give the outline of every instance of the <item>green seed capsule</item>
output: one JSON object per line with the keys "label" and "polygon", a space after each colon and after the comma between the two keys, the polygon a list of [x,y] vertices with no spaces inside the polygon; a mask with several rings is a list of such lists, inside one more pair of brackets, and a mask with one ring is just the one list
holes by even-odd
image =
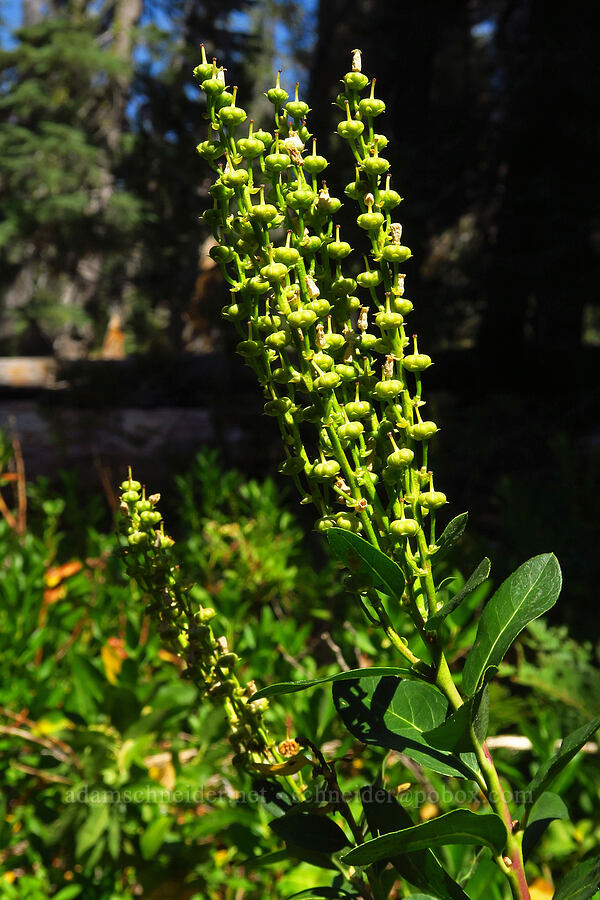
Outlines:
{"label": "green seed capsule", "polygon": [[314,311],[309,309],[301,309],[299,310],[295,310],[288,314],[288,323],[291,327],[298,328],[308,328],[316,322],[317,317]]}
{"label": "green seed capsule", "polygon": [[300,474],[304,469],[304,460],[298,457],[293,457],[285,460],[278,468],[279,473],[289,476],[294,476]]}
{"label": "green seed capsule", "polygon": [[371,119],[385,112],[385,102],[376,98],[365,98],[359,102],[358,108],[361,115]]}
{"label": "green seed capsule", "polygon": [[215,97],[220,94],[225,90],[225,84],[220,78],[210,77],[203,81],[201,85],[202,90],[208,95],[212,97]]}
{"label": "green seed capsule", "polygon": [[143,531],[135,531],[128,536],[128,543],[133,546],[142,546],[147,545],[150,541],[150,537],[148,533]]}
{"label": "green seed capsule", "polygon": [[145,511],[149,511],[153,509],[153,504],[149,500],[145,499],[141,499],[135,504],[137,513],[141,513]]}
{"label": "green seed capsule", "polygon": [[403,469],[412,463],[414,456],[414,452],[408,448],[401,448],[391,453],[387,458],[387,465],[395,469]]}
{"label": "green seed capsule", "polygon": [[340,199],[335,197],[324,197],[319,194],[317,201],[317,210],[322,213],[326,213],[333,215],[341,209],[342,204]]}
{"label": "green seed capsule", "polygon": [[[140,496],[137,490],[128,490],[122,494],[121,499],[125,502],[129,504],[131,503],[135,503],[140,500]],[[137,482],[133,482],[134,484]]]}
{"label": "green seed capsule", "polygon": [[289,193],[286,198],[286,204],[295,210],[301,210],[310,208],[313,205],[317,198],[317,194],[309,188],[300,188]]}
{"label": "green seed capsule", "polygon": [[201,624],[207,624],[216,616],[216,612],[213,608],[205,607],[201,608],[198,614],[198,618]]}
{"label": "green seed capsule", "polygon": [[353,532],[355,533],[359,531],[361,527],[360,521],[356,515],[343,511],[335,514],[335,522],[336,526],[344,530]]}
{"label": "green seed capsule", "polygon": [[215,245],[210,249],[209,254],[210,256],[215,262],[224,264],[232,261],[235,257],[235,253],[232,247],[222,245]]}
{"label": "green seed capsule", "polygon": [[421,422],[414,425],[409,428],[409,433],[412,439],[419,441],[427,440],[437,433],[438,428],[435,422],[431,421],[424,421],[426,422]]}
{"label": "green seed capsule", "polygon": [[159,523],[162,517],[159,511],[152,510],[145,510],[140,513],[140,520],[144,525],[153,526]]}
{"label": "green seed capsule", "polygon": [[203,212],[202,217],[203,221],[210,227],[214,230],[216,227],[222,223],[223,216],[220,210],[215,208],[208,208]]}
{"label": "green seed capsule", "polygon": [[323,352],[319,352],[313,357],[313,361],[322,371],[327,372],[331,370],[334,364],[334,359],[328,354]]}
{"label": "green seed capsule", "polygon": [[283,397],[268,401],[264,406],[264,413],[269,416],[275,417],[283,415],[292,407],[292,401],[287,397]]}
{"label": "green seed capsule", "polygon": [[446,496],[443,492],[437,491],[429,491],[422,493],[419,497],[419,504],[423,507],[430,510],[440,508],[448,502]]}
{"label": "green seed capsule", "polygon": [[349,419],[354,420],[364,418],[370,415],[372,411],[372,405],[367,401],[351,401],[345,404],[344,409]]}
{"label": "green seed capsule", "polygon": [[257,341],[251,340],[246,340],[239,343],[236,348],[237,352],[241,355],[247,358],[254,358],[260,355],[262,351],[262,347]]}
{"label": "green seed capsule", "polygon": [[360,485],[376,485],[379,479],[378,475],[367,468],[367,467],[364,466],[356,468],[355,472],[355,478]]}
{"label": "green seed capsule", "polygon": [[305,118],[309,111],[309,107],[306,102],[294,100],[287,103],[285,108],[291,117],[297,120]]}
{"label": "green seed capsule", "polygon": [[350,101],[351,97],[347,94],[341,91],[336,97],[334,102],[343,112],[346,107],[346,103]]}
{"label": "green seed capsule", "polygon": [[378,150],[381,151],[385,149],[388,146],[389,142],[388,138],[384,135],[375,133],[373,136],[373,146],[377,146]]}
{"label": "green seed capsule", "polygon": [[341,382],[340,376],[335,372],[327,372],[315,379],[314,384],[315,388],[320,392],[324,392],[332,390],[339,386]]}
{"label": "green seed capsule", "polygon": [[365,271],[358,274],[356,279],[358,284],[363,288],[367,289],[376,287],[382,281],[382,274],[377,270],[368,270],[370,271]]}
{"label": "green seed capsule", "polygon": [[313,424],[320,423],[321,419],[321,410],[315,406],[311,405],[303,408],[298,415],[298,422],[307,422]]}
{"label": "green seed capsule", "polygon": [[248,215],[263,225],[267,225],[277,217],[278,213],[276,207],[270,204],[256,204],[249,211]]}
{"label": "green seed capsule", "polygon": [[331,304],[324,298],[318,298],[307,303],[307,308],[315,312],[317,318],[324,318],[331,312]]}
{"label": "green seed capsule", "polygon": [[379,204],[384,210],[389,210],[399,205],[402,201],[402,197],[393,189],[381,190],[379,194]]}
{"label": "green seed capsule", "polygon": [[247,113],[243,108],[235,106],[227,106],[219,110],[218,115],[219,118],[223,124],[229,127],[235,127],[243,124],[247,117]]}
{"label": "green seed capsule", "polygon": [[299,248],[302,255],[305,256],[313,255],[319,251],[322,245],[322,241],[317,235],[311,235],[313,236],[304,237]]}
{"label": "green seed capsule", "polygon": [[384,174],[390,167],[390,161],[381,157],[377,157],[373,156],[368,158],[363,161],[362,166],[363,170],[370,176],[376,176]]}
{"label": "green seed capsule", "polygon": [[231,93],[225,90],[214,99],[214,105],[217,112],[223,108],[223,107],[230,106],[234,103],[234,97]]}
{"label": "green seed capsule", "polygon": [[379,399],[384,400],[391,399],[399,395],[403,389],[402,383],[400,381],[393,379],[387,379],[389,380],[380,381],[375,384],[373,391],[375,396]]}
{"label": "green seed capsule", "polygon": [[304,171],[309,173],[311,175],[316,175],[325,170],[329,164],[325,157],[314,154],[304,158]]}
{"label": "green seed capsule", "polygon": [[318,463],[313,466],[311,474],[319,481],[325,481],[332,480],[340,472],[340,466],[338,462],[334,460],[329,460],[324,462]]}
{"label": "green seed capsule", "polygon": [[365,213],[358,216],[357,223],[362,229],[369,231],[376,231],[384,224],[384,216],[380,213],[372,213]]}
{"label": "green seed capsule", "polygon": [[361,353],[365,354],[372,350],[378,339],[374,334],[364,332],[360,337],[358,344]]}
{"label": "green seed capsule", "polygon": [[345,187],[344,192],[350,199],[357,201],[361,200],[370,189],[368,182],[361,180],[351,182]]}
{"label": "green seed capsule", "polygon": [[280,316],[276,315],[265,315],[263,316],[259,316],[256,322],[256,326],[259,331],[271,333],[275,331],[279,330],[282,321]]}
{"label": "green seed capsule", "polygon": [[378,327],[387,329],[398,328],[403,324],[404,320],[401,314],[394,312],[379,312],[375,318],[375,321]]}
{"label": "green seed capsule", "polygon": [[362,423],[358,421],[352,421],[341,425],[338,429],[338,434],[341,438],[353,440],[357,440],[364,431],[364,427]]}
{"label": "green seed capsule", "polygon": [[279,263],[273,262],[261,268],[260,271],[261,276],[271,283],[275,284],[281,281],[287,275],[288,269],[283,263]]}
{"label": "green seed capsule", "polygon": [[271,374],[273,379],[276,383],[283,384],[289,384],[289,382],[293,380],[294,376],[294,372],[287,368],[281,367],[277,367],[276,369],[272,370]]}
{"label": "green seed capsule", "polygon": [[338,333],[333,332],[325,335],[326,349],[335,352],[340,350],[344,347],[346,343],[346,339],[343,335]]}
{"label": "green seed capsule", "polygon": [[331,516],[325,516],[318,519],[315,523],[315,530],[319,532],[324,533],[333,527],[336,527],[337,523],[335,517]]}
{"label": "green seed capsule", "polygon": [[268,148],[272,144],[273,140],[273,136],[268,132],[262,129],[260,129],[254,133],[253,137],[261,141],[265,148]]}
{"label": "green seed capsule", "polygon": [[432,363],[431,357],[426,354],[419,353],[417,354],[411,354],[402,358],[402,366],[406,369],[413,372],[418,372],[423,371],[429,367]]}
{"label": "green seed capsule", "polygon": [[238,321],[244,318],[247,318],[247,314],[243,307],[235,303],[222,307],[221,314],[226,320],[233,321]]}
{"label": "green seed capsule", "polygon": [[273,255],[274,260],[287,266],[292,266],[296,264],[300,258],[300,254],[295,248],[286,246],[275,248]]}
{"label": "green seed capsule", "polygon": [[345,364],[342,363],[335,366],[335,371],[340,377],[343,382],[353,381],[356,380],[356,371],[353,365]]}
{"label": "green seed capsule", "polygon": [[213,64],[208,62],[204,63],[201,63],[194,68],[193,73],[194,77],[201,83],[208,79],[212,78],[213,68]]}
{"label": "green seed capsule", "polygon": [[234,196],[234,190],[221,181],[219,181],[212,185],[209,189],[210,196],[217,200],[227,200]]}
{"label": "green seed capsule", "polygon": [[394,297],[392,301],[392,306],[394,307],[394,311],[398,312],[405,316],[409,314],[414,309],[413,305],[411,301],[405,298],[398,297]]}
{"label": "green seed capsule", "polygon": [[357,120],[342,120],[337,127],[337,133],[342,137],[346,139],[356,139],[364,132],[364,123]]}
{"label": "green seed capsule", "polygon": [[265,151],[265,146],[261,140],[254,136],[251,138],[246,138],[240,139],[237,143],[237,147],[238,151],[242,157],[250,159],[256,158]]}
{"label": "green seed capsule", "polygon": [[230,669],[234,667],[239,658],[235,653],[230,651],[222,654],[218,659],[216,664],[221,668],[225,668]]}
{"label": "green seed capsule", "polygon": [[382,258],[389,262],[401,263],[409,259],[412,255],[410,248],[399,244],[387,244],[382,251]]}
{"label": "green seed capsule", "polygon": [[225,153],[225,148],[221,143],[207,140],[198,144],[196,148],[197,152],[205,159],[211,161],[221,156]]}
{"label": "green seed capsule", "polygon": [[141,482],[130,479],[127,479],[121,483],[120,487],[121,491],[139,491],[141,488]]}
{"label": "green seed capsule", "polygon": [[274,153],[266,156],[264,161],[267,172],[272,173],[277,173],[282,172],[291,165],[291,160],[288,154],[282,153]]}
{"label": "green seed capsule", "polygon": [[265,345],[272,349],[283,349],[290,343],[291,337],[288,330],[280,330],[265,336]]}
{"label": "green seed capsule", "polygon": [[328,256],[332,259],[337,260],[346,258],[352,251],[352,249],[349,243],[344,241],[334,241],[326,246]]}
{"label": "green seed capsule", "polygon": [[279,87],[275,87],[268,90],[266,94],[269,101],[274,105],[279,107],[283,105],[286,101],[288,99],[289,95],[285,90]]}
{"label": "green seed capsule", "polygon": [[369,81],[368,77],[362,73],[353,71],[345,74],[343,80],[347,89],[355,91],[359,91],[365,88]]}
{"label": "green seed capsule", "polygon": [[413,519],[399,519],[391,522],[389,527],[392,534],[396,537],[409,537],[414,536],[419,532],[420,528],[419,523]]}
{"label": "green seed capsule", "polygon": [[258,276],[253,276],[248,282],[247,286],[250,293],[255,294],[262,294],[266,292],[270,289],[270,285],[268,281]]}
{"label": "green seed capsule", "polygon": [[357,284],[355,280],[347,277],[342,276],[337,278],[332,282],[331,287],[332,293],[336,296],[343,296],[349,294],[355,290],[356,290]]}

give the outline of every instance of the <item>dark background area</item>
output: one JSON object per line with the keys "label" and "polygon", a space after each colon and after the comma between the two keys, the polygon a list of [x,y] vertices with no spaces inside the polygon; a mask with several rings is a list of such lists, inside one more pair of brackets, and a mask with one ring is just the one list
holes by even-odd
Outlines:
{"label": "dark background area", "polygon": [[[481,551],[493,557],[497,581],[526,557],[552,548],[565,569],[566,585],[561,614],[581,636],[590,637],[597,624],[600,451],[599,386],[600,354],[598,126],[600,7],[578,0],[565,7],[536,0],[423,0],[419,2],[257,0],[253,3],[25,0],[20,8],[6,6],[0,60],[0,365],[18,357],[51,359],[50,373],[38,378],[26,368],[1,370],[0,417],[15,420],[30,476],[77,470],[85,494],[119,479],[128,462],[163,492],[204,442],[217,445],[228,462],[258,476],[275,471],[280,452],[274,424],[260,415],[261,401],[252,376],[231,353],[232,337],[218,315],[227,295],[201,248],[207,235],[200,221],[211,176],[193,149],[206,135],[201,99],[191,77],[201,43],[228,68],[228,79],[258,123],[266,112],[263,94],[280,66],[289,91],[297,77],[312,109],[308,124],[331,163],[330,193],[340,195],[354,174],[334,129],[341,113],[332,104],[355,45],[388,108],[379,129],[388,136],[394,186],[406,198],[398,213],[414,257],[407,265],[407,295],[413,300],[420,345],[436,362],[424,381],[430,412],[442,427],[434,449],[435,482],[447,492],[453,513],[471,509],[471,537],[462,550],[466,561]],[[353,235],[342,208],[342,233]]]}

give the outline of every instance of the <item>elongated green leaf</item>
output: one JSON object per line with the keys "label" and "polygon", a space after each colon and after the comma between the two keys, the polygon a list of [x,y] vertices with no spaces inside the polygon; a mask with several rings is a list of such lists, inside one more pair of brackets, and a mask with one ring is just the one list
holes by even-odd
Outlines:
{"label": "elongated green leaf", "polygon": [[432,730],[424,732],[423,737],[429,745],[438,749],[459,752],[469,752],[472,748],[470,737],[470,726],[472,721],[476,735],[481,742],[486,738],[489,715],[489,701],[487,688],[483,687],[473,697],[468,699],[461,707]]}
{"label": "elongated green leaf", "polygon": [[53,896],[53,900],[74,900],[74,898],[80,896],[83,890],[83,885],[68,885]]}
{"label": "elongated green leaf", "polygon": [[349,731],[362,742],[400,751],[421,764],[441,774],[467,778],[472,778],[476,769],[476,761],[473,754],[463,756],[429,746],[425,734],[444,722],[447,709],[447,701],[432,685],[415,681],[402,681],[397,678],[385,677],[333,683],[333,700],[342,720]]}
{"label": "elongated green leaf", "polygon": [[321,898],[331,898],[331,900],[352,900],[352,898],[358,898],[357,894],[349,892],[340,888],[328,886],[320,886],[303,890],[287,897],[286,900],[315,900],[321,900]]}
{"label": "elongated green leaf", "polygon": [[79,831],[77,835],[76,850],[76,857],[80,858],[95,845],[97,845],[99,839],[107,827],[110,813],[108,804],[105,803],[91,806],[88,816],[83,826]]}
{"label": "elongated green leaf", "polygon": [[253,695],[252,699],[254,700],[302,691],[313,687],[331,682],[350,680],[372,677],[394,676],[399,678],[414,677],[414,671],[408,668],[392,667],[373,667],[345,671],[320,679],[278,683],[264,688]]}
{"label": "elongated green leaf", "polygon": [[336,853],[348,844],[348,839],[342,830],[336,823],[324,816],[308,813],[296,813],[292,812],[270,822],[269,826],[276,835],[286,841],[304,850],[317,851],[326,854]]}
{"label": "elongated green leaf", "polygon": [[405,829],[378,837],[359,846],[344,854],[342,858],[345,864],[365,866],[382,859],[389,859],[400,852],[406,853],[449,844],[467,844],[488,846],[497,854],[501,853],[506,842],[506,829],[501,819],[495,813],[478,815],[468,810],[464,809],[449,812],[439,817]]}
{"label": "elongated green leaf", "polygon": [[240,864],[243,868],[249,871],[253,869],[274,864],[287,859],[289,855],[287,849],[280,849],[245,859]]}
{"label": "elongated green leaf", "polygon": [[491,666],[498,666],[514,640],[527,624],[549,610],[555,603],[560,592],[562,581],[560,568],[555,556],[551,554],[542,554],[527,561],[505,580],[484,608],[479,624],[475,642],[465,662],[462,686],[466,694],[471,695],[475,692],[486,670]]}
{"label": "elongated green leaf", "polygon": [[385,554],[354,533],[333,527],[327,531],[327,538],[334,554],[345,563],[351,570],[369,575],[373,579],[373,584],[377,589],[390,596],[400,599],[404,591],[405,581],[403,573],[399,566]]}
{"label": "elongated green leaf", "polygon": [[172,817],[168,816],[162,816],[149,824],[140,839],[140,849],[143,860],[150,860],[155,856],[163,843],[172,823]]}
{"label": "elongated green leaf", "polygon": [[569,818],[568,810],[564,802],[558,795],[551,792],[544,792],[533,805],[528,818],[528,823],[523,836],[523,849],[524,859],[528,858],[550,823],[554,820],[560,819],[564,820]]}
{"label": "elongated green leaf", "polygon": [[530,794],[530,801],[534,804],[538,798],[579,751],[583,745],[587,742],[600,727],[600,715],[570,734],[563,740],[560,748],[551,758],[541,765],[538,771],[528,786],[527,790]]}
{"label": "elongated green leaf", "polygon": [[[434,891],[437,899],[444,900],[467,900],[467,896],[460,886],[447,874],[431,850],[425,849],[408,854],[398,853],[389,860],[401,876],[418,888]],[[374,838],[392,832],[412,827],[413,823],[408,813],[391,793],[376,785],[368,785],[361,789],[361,799],[369,829]]]}
{"label": "elongated green leaf", "polygon": [[552,900],[589,900],[600,887],[600,856],[595,856],[581,862],[561,880]]}
{"label": "elongated green leaf", "polygon": [[447,616],[455,610],[466,596],[473,591],[488,578],[491,566],[489,558],[484,558],[471,575],[461,590],[438,610],[425,624],[425,628],[427,632],[435,631]]}
{"label": "elongated green leaf", "polygon": [[468,520],[468,512],[465,512],[452,519],[436,542],[437,550],[436,556],[441,559],[448,553],[461,537],[466,527]]}

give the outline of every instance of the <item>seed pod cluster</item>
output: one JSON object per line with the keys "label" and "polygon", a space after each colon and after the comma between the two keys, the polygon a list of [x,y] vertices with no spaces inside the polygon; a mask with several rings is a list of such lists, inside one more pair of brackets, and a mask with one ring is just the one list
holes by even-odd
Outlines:
{"label": "seed pod cluster", "polygon": [[209,700],[224,709],[229,724],[229,736],[239,763],[273,761],[276,757],[263,720],[264,713],[268,706],[268,700],[251,701],[256,688],[252,682],[245,686],[234,671],[239,658],[228,646],[225,637],[215,637],[211,623],[216,614],[214,608],[201,606],[189,596],[190,586],[185,585],[173,551],[174,541],[165,533],[161,515],[157,508],[160,494],[147,497],[141,483],[133,479],[130,470],[129,477],[120,485],[122,552],[128,574],[136,581],[146,596],[149,611],[163,640],[185,663],[184,675],[195,683]]}
{"label": "seed pod cluster", "polygon": [[[422,419],[421,374],[432,362],[406,335],[406,318],[414,307],[405,295],[403,266],[412,253],[402,242],[402,226],[392,217],[402,198],[391,186],[390,163],[383,153],[389,141],[374,130],[375,119],[385,111],[385,103],[375,96],[375,82],[360,71],[360,53],[354,51],[352,71],[346,74],[336,103],[344,113],[336,131],[348,144],[355,161],[355,179],[345,188],[345,196],[357,204],[356,220],[365,244],[355,252],[334,221],[342,200],[331,196],[323,176],[328,165],[307,128],[308,106],[296,94],[292,101],[278,79],[266,95],[273,107],[272,131],[256,131],[236,100],[237,90],[226,88],[223,68],[207,61],[204,49],[196,73],[205,97],[211,137],[197,146],[199,154],[218,174],[210,192],[214,204],[203,215],[217,242],[214,255],[231,290],[231,302],[222,310],[241,335],[237,350],[256,373],[265,396],[265,413],[278,419],[286,457],[279,471],[292,477],[305,502],[316,504],[320,531],[334,525],[359,531],[398,559],[408,575],[419,571],[413,554],[419,552],[422,567],[435,551],[435,514],[444,495],[429,488],[428,443],[438,429],[434,422]],[[426,516],[431,524],[427,540],[423,532]],[[338,503],[347,515],[335,515]]]}

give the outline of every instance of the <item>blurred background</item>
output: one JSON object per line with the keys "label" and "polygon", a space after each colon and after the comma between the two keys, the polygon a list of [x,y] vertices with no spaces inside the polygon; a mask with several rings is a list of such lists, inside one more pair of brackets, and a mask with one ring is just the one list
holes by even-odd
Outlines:
{"label": "blurred background", "polygon": [[416,304],[412,322],[436,362],[425,385],[432,415],[443,425],[435,455],[440,481],[453,503],[471,509],[475,532],[498,546],[503,566],[538,550],[555,549],[570,574],[570,586],[581,605],[596,603],[597,561],[599,457],[598,380],[600,353],[598,122],[600,7],[576,0],[565,10],[539,0],[427,0],[389,4],[372,0],[276,0],[199,2],[195,0],[3,0],[1,14],[0,95],[0,417],[15,424],[30,477],[77,471],[90,494],[119,480],[127,462],[164,489],[203,444],[218,447],[225,461],[261,476],[275,471],[280,451],[274,425],[260,417],[260,397],[251,376],[231,354],[232,337],[219,315],[227,293],[203,246],[207,235],[201,220],[211,176],[194,151],[206,134],[201,98],[191,75],[201,44],[221,61],[257,123],[268,113],[264,94],[279,67],[288,91],[298,79],[312,109],[308,124],[332,163],[329,187],[337,195],[354,175],[346,149],[334,134],[340,111],[331,105],[356,45],[388,108],[380,128],[389,136],[394,186],[406,197],[400,217],[415,258],[407,265],[408,294]]}
{"label": "blurred background", "polygon": [[[413,258],[407,263],[407,295],[416,305],[410,321],[435,363],[423,381],[428,413],[441,427],[432,451],[437,486],[449,497],[447,519],[469,509],[470,524],[455,554],[440,572],[448,598],[485,554],[492,559],[492,579],[470,595],[446,627],[450,662],[460,661],[474,641],[477,609],[510,571],[535,553],[555,551],[565,574],[561,600],[544,621],[532,623],[508,656],[492,689],[491,733],[527,736],[532,752],[498,751],[498,769],[520,790],[562,736],[600,712],[598,585],[600,581],[600,223],[598,145],[600,4],[582,0],[558,5],[542,0],[208,0],[0,0],[0,646],[3,673],[0,721],[0,893],[9,900],[132,900],[255,900],[286,895],[315,885],[315,868],[240,865],[276,845],[267,827],[274,810],[246,805],[237,790],[249,787],[233,769],[222,717],[202,700],[147,618],[143,593],[124,576],[115,541],[116,490],[129,464],[160,503],[194,602],[217,606],[216,626],[240,655],[243,675],[261,682],[311,678],[358,666],[396,664],[392,649],[349,600],[312,529],[313,514],[276,475],[282,452],[276,422],[263,416],[260,389],[234,352],[236,338],[219,313],[229,296],[209,256],[202,217],[212,176],[194,150],[208,132],[193,74],[203,41],[209,58],[216,55],[258,125],[269,115],[264,96],[280,67],[284,86],[310,102],[309,126],[331,163],[330,192],[339,197],[354,174],[347,148],[334,133],[341,114],[332,104],[356,46],[388,109],[377,125],[388,136],[394,186],[406,199],[398,211]],[[574,821],[554,821],[529,866],[535,900],[552,897],[554,881],[600,845],[600,761],[593,752],[572,760],[559,783]],[[307,734],[339,759],[345,787],[355,789],[378,772],[379,758],[352,742],[337,724],[327,689],[270,708],[272,734]],[[217,790],[210,802],[67,803],[63,793],[68,788]],[[411,782],[443,795],[449,779],[426,780],[399,756],[389,768],[392,787]],[[471,900],[504,900],[489,859],[468,883]],[[421,803],[414,794],[403,800],[418,821],[449,810],[454,800]],[[453,878],[470,869],[472,858],[459,847],[443,853]],[[343,236],[355,241],[350,203],[339,214]]]}

